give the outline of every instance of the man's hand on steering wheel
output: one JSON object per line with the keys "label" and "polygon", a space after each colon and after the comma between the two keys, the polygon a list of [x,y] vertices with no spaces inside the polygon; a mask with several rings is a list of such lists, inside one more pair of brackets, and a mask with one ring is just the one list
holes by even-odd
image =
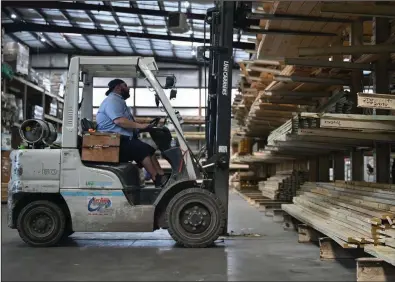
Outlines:
{"label": "man's hand on steering wheel", "polygon": [[149,132],[152,128],[157,126],[158,125],[161,118],[159,117],[157,117],[150,121],[150,123],[142,129],[141,128],[140,132]]}
{"label": "man's hand on steering wheel", "polygon": [[152,121],[151,119],[150,125],[153,125],[150,127],[155,126],[156,127],[158,125],[161,118],[162,117],[158,117],[154,118]]}

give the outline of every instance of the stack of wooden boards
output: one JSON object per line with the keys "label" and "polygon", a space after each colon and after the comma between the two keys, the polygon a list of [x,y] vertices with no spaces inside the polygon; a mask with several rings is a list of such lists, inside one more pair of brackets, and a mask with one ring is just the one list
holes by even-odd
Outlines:
{"label": "stack of wooden boards", "polygon": [[237,172],[233,174],[230,178],[230,187],[239,190],[257,190],[258,187],[255,173],[252,171],[248,171],[244,172]]}
{"label": "stack of wooden boards", "polygon": [[364,248],[366,252],[370,252],[376,256],[391,263],[395,264],[395,249],[393,248],[395,235],[395,186],[393,185],[362,182],[351,182],[337,181],[333,183],[316,183],[306,182],[301,188],[298,196],[293,198],[293,204],[283,204],[282,209],[290,215],[336,241],[342,246],[346,248]]}
{"label": "stack of wooden boards", "polygon": [[369,132],[382,132],[395,131],[395,116],[383,115],[370,115],[348,114],[330,114],[308,113],[298,113],[298,128],[323,128],[332,129],[351,130],[355,130]]}
{"label": "stack of wooden boards", "polygon": [[292,198],[296,195],[296,191],[299,189],[300,185],[304,183],[307,176],[305,172],[290,170],[286,171],[279,171],[273,176],[264,181],[259,181],[259,189],[262,193],[263,196],[273,200],[292,201]]}

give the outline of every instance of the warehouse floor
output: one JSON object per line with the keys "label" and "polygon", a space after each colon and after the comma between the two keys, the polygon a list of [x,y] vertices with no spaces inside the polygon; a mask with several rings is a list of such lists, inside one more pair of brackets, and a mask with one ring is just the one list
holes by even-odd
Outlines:
{"label": "warehouse floor", "polygon": [[177,281],[237,281],[325,281],[355,281],[355,263],[351,261],[344,263],[319,260],[319,248],[314,245],[297,243],[297,232],[283,230],[281,224],[273,223],[271,218],[264,215],[249,205],[236,194],[230,193],[229,230],[237,234],[257,234],[261,236],[238,236],[218,243],[216,248],[204,249],[187,249],[175,247],[167,232],[161,231],[153,233],[135,234],[131,233],[123,234],[74,234],[66,246],[44,249],[30,248],[21,241],[16,231],[8,228],[6,224],[6,205],[2,206],[2,281],[16,280],[21,281],[37,280],[46,281],[122,281],[164,281],[168,280]]}

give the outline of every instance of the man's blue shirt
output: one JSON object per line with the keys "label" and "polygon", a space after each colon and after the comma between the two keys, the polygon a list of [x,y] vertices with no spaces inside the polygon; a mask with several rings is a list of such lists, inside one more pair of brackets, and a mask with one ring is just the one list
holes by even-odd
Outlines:
{"label": "man's blue shirt", "polygon": [[112,92],[104,99],[99,108],[96,116],[97,130],[101,132],[119,133],[119,134],[133,137],[133,129],[127,130],[114,123],[115,119],[122,117],[126,118],[134,122],[134,117],[133,117],[129,108],[127,107],[126,102],[121,96]]}

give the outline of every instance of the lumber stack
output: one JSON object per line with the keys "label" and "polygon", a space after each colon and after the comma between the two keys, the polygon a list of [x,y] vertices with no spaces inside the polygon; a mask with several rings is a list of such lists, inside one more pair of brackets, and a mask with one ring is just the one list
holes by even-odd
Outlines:
{"label": "lumber stack", "polygon": [[292,199],[296,194],[297,191],[300,186],[304,182],[306,178],[306,173],[302,172],[290,170],[291,171],[284,171],[278,172],[273,176],[264,181],[259,181],[259,189],[262,193],[263,196],[273,200],[292,201]]}
{"label": "lumber stack", "polygon": [[395,116],[381,115],[370,115],[348,114],[330,114],[308,113],[299,113],[298,116],[293,119],[293,129],[300,128],[323,128],[341,130],[352,130],[374,132],[395,132]]}
{"label": "lumber stack", "polygon": [[245,172],[236,172],[230,179],[230,187],[239,190],[258,190],[258,186],[257,185],[258,181],[256,180],[257,178],[254,172],[252,171],[247,171]]}
{"label": "lumber stack", "polygon": [[395,227],[394,223],[395,215],[395,189],[390,185],[360,182],[351,182],[337,181],[334,183],[315,183],[307,182],[301,186],[298,196],[293,198],[293,204],[286,204],[282,205],[282,209],[289,214],[320,232],[330,237],[344,247],[364,247],[370,244],[377,245],[384,245],[387,239],[390,245],[392,243],[391,238]]}

